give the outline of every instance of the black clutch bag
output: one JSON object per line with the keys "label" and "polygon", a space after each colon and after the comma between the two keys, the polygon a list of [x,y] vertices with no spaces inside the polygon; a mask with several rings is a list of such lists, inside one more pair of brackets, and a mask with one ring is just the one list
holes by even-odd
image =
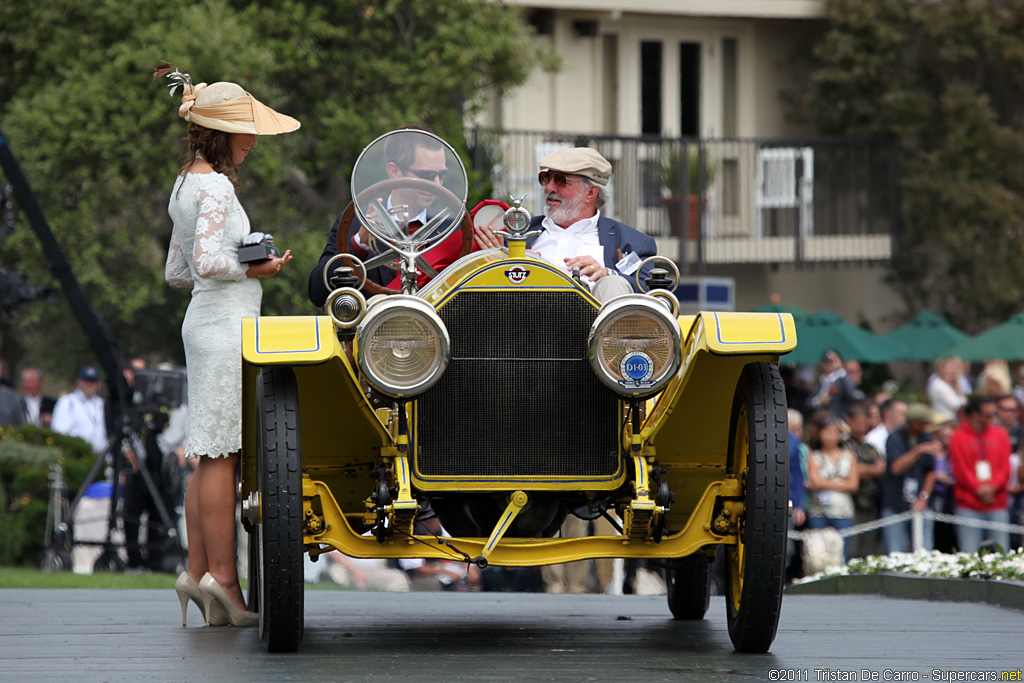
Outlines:
{"label": "black clutch bag", "polygon": [[240,263],[247,264],[259,263],[281,255],[274,243],[272,235],[261,233],[253,233],[248,236],[238,251],[238,260]]}

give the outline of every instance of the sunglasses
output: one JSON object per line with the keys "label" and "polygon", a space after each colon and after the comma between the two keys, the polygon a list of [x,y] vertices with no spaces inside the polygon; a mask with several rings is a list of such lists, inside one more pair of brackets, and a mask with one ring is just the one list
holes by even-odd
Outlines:
{"label": "sunglasses", "polygon": [[574,181],[578,181],[579,179],[560,172],[556,172],[546,170],[538,172],[538,180],[541,186],[546,186],[549,182],[554,181],[556,185],[561,186],[567,185]]}
{"label": "sunglasses", "polygon": [[416,169],[404,168],[403,170],[416,176],[417,178],[428,181],[432,181],[436,178],[440,182],[444,182],[447,173],[447,169],[439,170],[440,171],[425,169]]}

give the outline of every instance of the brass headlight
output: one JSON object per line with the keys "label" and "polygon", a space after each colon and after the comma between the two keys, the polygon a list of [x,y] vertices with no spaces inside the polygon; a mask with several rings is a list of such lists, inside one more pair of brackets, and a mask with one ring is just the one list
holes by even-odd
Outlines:
{"label": "brass headlight", "polygon": [[419,395],[434,385],[446,369],[450,356],[450,340],[445,326],[431,306],[418,297],[406,295],[393,295],[370,306],[356,331],[355,354],[360,371],[375,388],[386,395],[396,398],[407,398]]}
{"label": "brass headlight", "polygon": [[628,295],[613,299],[603,306],[591,328],[588,341],[590,362],[601,381],[617,392],[629,397],[651,396],[661,391],[678,370],[681,362],[681,332],[678,324],[664,305],[643,295]]}
{"label": "brass headlight", "polygon": [[325,304],[325,309],[336,327],[343,330],[349,330],[355,327],[362,319],[366,312],[366,301],[361,292],[355,288],[346,287],[335,290],[329,294]]}

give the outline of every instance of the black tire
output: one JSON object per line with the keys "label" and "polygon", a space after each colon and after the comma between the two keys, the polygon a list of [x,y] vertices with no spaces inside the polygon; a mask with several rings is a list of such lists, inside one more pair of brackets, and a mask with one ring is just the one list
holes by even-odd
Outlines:
{"label": "black tire", "polygon": [[117,553],[116,549],[105,549],[97,559],[94,564],[94,572],[97,573],[109,572],[114,573],[119,573],[124,571],[126,567],[126,563]]}
{"label": "black tire", "polygon": [[728,630],[735,649],[742,652],[767,652],[776,634],[783,596],[788,514],[788,421],[785,391],[777,366],[769,363],[750,363],[744,369],[735,392],[730,431],[729,470],[741,479],[746,511],[740,521],[739,543],[726,548],[726,597]]}
{"label": "black tire", "polygon": [[257,527],[258,567],[258,602],[260,610],[260,637],[269,652],[295,652],[302,640],[304,599],[301,461],[297,388],[293,372],[289,368],[272,367],[261,370],[257,391],[258,434],[257,471],[260,499],[260,522]]}
{"label": "black tire", "polygon": [[248,534],[248,582],[246,600],[248,609],[253,612],[260,613],[260,603],[259,599],[260,583],[260,573],[259,569],[260,565],[259,538],[258,529],[254,527],[254,530]]}
{"label": "black tire", "polygon": [[711,591],[711,576],[709,559],[701,553],[682,558],[675,567],[667,567],[665,574],[668,604],[674,620],[700,620],[704,618],[709,606]]}
{"label": "black tire", "polygon": [[40,568],[42,572],[56,572],[71,571],[73,567],[71,555],[64,548],[49,547],[44,549],[40,558]]}

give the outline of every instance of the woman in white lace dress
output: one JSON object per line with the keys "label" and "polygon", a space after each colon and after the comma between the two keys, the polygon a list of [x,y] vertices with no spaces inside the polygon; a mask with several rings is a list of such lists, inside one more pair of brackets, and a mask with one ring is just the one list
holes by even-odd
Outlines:
{"label": "woman in white lace dress", "polygon": [[200,459],[186,492],[185,507],[188,542],[188,570],[180,575],[176,587],[182,607],[183,626],[189,599],[199,606],[208,624],[256,625],[259,615],[247,612],[237,578],[235,547],[236,474],[241,444],[241,318],[259,315],[262,291],[258,278],[276,275],[291,258],[291,253],[252,265],[241,264],[236,256],[242,241],[250,232],[249,218],[236,197],[233,180],[250,149],[256,147],[256,135],[288,132],[299,128],[299,122],[265,107],[233,82],[192,86],[186,75],[174,73],[184,87],[184,101],[178,113],[189,122],[187,160],[173,187],[168,210],[174,224],[164,276],[172,286],[192,289],[192,297],[181,328],[188,374],[189,422],[185,449],[187,457]]}

